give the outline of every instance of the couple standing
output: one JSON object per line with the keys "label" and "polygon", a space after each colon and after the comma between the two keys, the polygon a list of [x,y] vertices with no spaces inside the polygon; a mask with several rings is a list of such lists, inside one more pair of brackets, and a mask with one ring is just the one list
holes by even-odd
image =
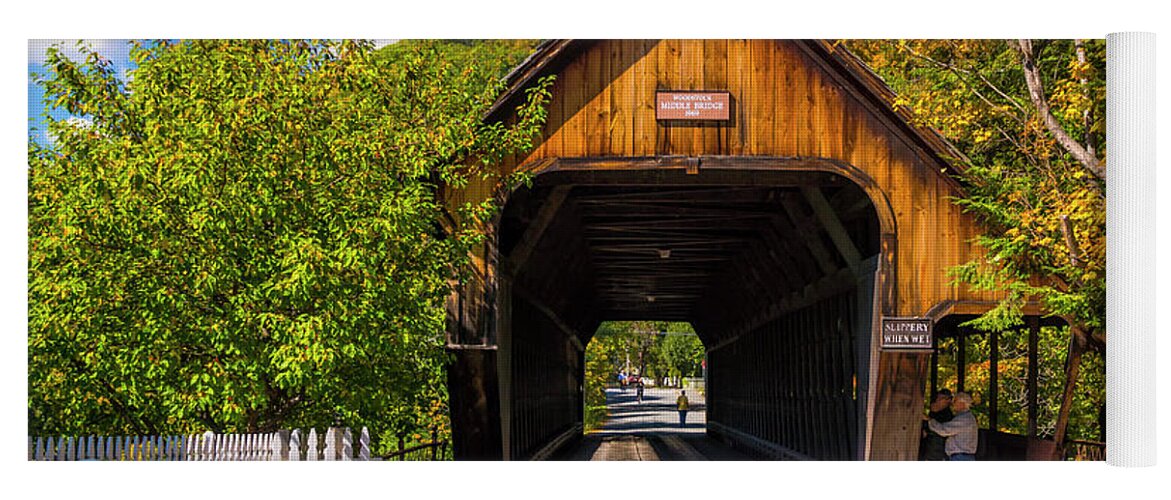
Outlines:
{"label": "couple standing", "polygon": [[958,392],[954,395],[947,389],[942,389],[934,395],[926,421],[926,449],[924,455],[925,460],[975,461],[978,442],[978,423],[971,412],[972,400],[971,396],[964,392]]}

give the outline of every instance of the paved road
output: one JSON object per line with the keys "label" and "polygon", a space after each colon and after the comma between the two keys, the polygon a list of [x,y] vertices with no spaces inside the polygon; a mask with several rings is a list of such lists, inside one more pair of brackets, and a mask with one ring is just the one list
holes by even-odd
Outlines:
{"label": "paved road", "polygon": [[585,436],[579,444],[558,454],[554,460],[638,460],[645,461],[668,460],[752,460],[754,459],[707,437],[705,431],[704,397],[697,391],[687,391],[691,409],[687,415],[686,424],[681,427],[675,403],[680,391],[676,389],[645,388],[642,402],[637,401],[635,389],[631,388],[624,392],[618,389],[607,389],[607,401],[610,417],[603,427]]}

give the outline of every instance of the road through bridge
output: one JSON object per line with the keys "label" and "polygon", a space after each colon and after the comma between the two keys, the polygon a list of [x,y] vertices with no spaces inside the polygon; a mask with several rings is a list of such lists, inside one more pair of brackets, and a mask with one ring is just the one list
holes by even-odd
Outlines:
{"label": "road through bridge", "polygon": [[584,436],[571,446],[563,447],[551,460],[603,461],[752,460],[758,458],[737,450],[707,435],[704,398],[701,391],[687,390],[690,405],[685,424],[680,425],[675,403],[680,390],[667,388],[646,388],[641,402],[637,399],[635,390],[607,389],[608,417],[601,428]]}

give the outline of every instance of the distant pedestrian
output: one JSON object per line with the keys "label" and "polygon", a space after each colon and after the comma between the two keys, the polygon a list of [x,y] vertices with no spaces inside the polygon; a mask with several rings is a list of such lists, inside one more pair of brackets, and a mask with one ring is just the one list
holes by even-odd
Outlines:
{"label": "distant pedestrian", "polygon": [[955,416],[948,422],[940,422],[934,419],[928,419],[928,425],[930,430],[946,438],[945,448],[949,461],[975,461],[978,443],[978,423],[970,411],[972,400],[971,396],[964,392],[956,392],[951,405]]}
{"label": "distant pedestrian", "polygon": [[625,393],[627,386],[627,375],[623,372],[618,372],[618,379],[621,391]]}
{"label": "distant pedestrian", "polygon": [[641,379],[636,383],[636,388],[637,400],[640,405],[643,399],[644,389],[644,385]]}
{"label": "distant pedestrian", "polygon": [[685,390],[681,390],[680,395],[677,399],[677,409],[679,413],[680,426],[683,427],[686,425],[686,415],[689,408],[689,402],[685,392]]}

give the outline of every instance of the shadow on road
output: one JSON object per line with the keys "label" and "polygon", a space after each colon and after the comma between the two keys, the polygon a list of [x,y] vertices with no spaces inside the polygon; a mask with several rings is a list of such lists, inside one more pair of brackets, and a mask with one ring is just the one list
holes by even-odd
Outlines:
{"label": "shadow on road", "polygon": [[642,401],[638,401],[636,390],[631,388],[624,391],[617,389],[607,389],[607,404],[609,416],[603,426],[594,433],[603,435],[614,434],[683,434],[704,433],[706,426],[704,399],[698,394],[688,394],[690,405],[685,426],[679,426],[676,398],[679,394],[679,389],[667,389],[649,388],[644,390]]}
{"label": "shadow on road", "polygon": [[731,449],[708,437],[706,433],[706,414],[703,394],[688,389],[689,409],[685,426],[680,426],[676,400],[680,393],[678,389],[646,388],[641,403],[634,388],[629,388],[625,391],[618,389],[607,389],[607,402],[608,418],[601,428],[587,434],[574,446],[561,451],[553,460],[752,460],[753,458]]}

